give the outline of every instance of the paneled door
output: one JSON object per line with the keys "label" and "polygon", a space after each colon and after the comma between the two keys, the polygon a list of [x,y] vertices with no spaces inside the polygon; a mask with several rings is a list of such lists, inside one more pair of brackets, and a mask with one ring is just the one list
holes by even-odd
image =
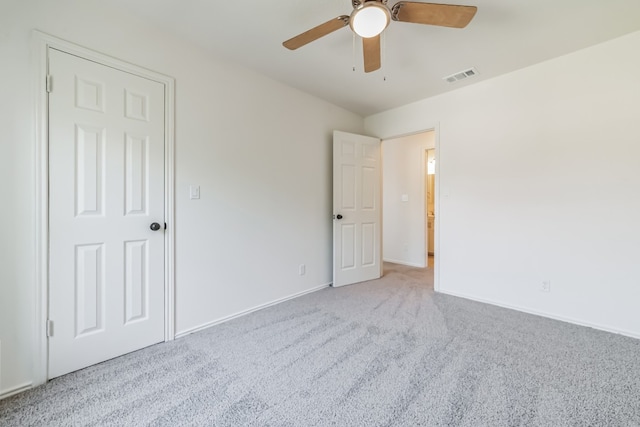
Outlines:
{"label": "paneled door", "polygon": [[366,136],[334,131],[333,142],[333,207],[334,213],[333,226],[334,236],[333,240],[334,248],[333,286],[340,286],[380,278],[382,273],[381,234],[381,143],[379,139]]}
{"label": "paneled door", "polygon": [[50,234],[49,267],[49,378],[56,377],[164,340],[164,128],[164,84],[125,72],[50,48],[49,53],[49,73],[51,77],[49,100],[49,223]]}

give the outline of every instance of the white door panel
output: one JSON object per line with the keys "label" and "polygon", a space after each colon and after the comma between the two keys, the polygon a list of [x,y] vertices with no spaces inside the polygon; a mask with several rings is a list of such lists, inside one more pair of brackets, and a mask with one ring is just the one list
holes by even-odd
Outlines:
{"label": "white door panel", "polygon": [[379,278],[382,272],[381,259],[381,186],[380,140],[376,138],[334,131],[334,143],[334,263],[333,287]]}
{"label": "white door panel", "polygon": [[[50,260],[49,316],[54,323],[53,335],[49,340],[49,379],[164,340],[164,85],[138,76],[55,50],[49,49],[49,69],[53,83],[49,99],[49,184]],[[162,224],[159,231],[151,231],[151,222]]]}

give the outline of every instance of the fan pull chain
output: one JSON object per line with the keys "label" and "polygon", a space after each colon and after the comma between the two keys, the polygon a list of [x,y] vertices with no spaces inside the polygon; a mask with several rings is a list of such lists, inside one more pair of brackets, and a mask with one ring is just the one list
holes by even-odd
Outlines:
{"label": "fan pull chain", "polygon": [[352,32],[352,69],[354,73],[356,70],[356,37],[355,32]]}
{"label": "fan pull chain", "polygon": [[386,72],[386,35],[384,31],[381,35],[381,39],[382,43],[381,48],[381,60],[382,64],[381,65],[383,76],[383,81],[387,81]]}

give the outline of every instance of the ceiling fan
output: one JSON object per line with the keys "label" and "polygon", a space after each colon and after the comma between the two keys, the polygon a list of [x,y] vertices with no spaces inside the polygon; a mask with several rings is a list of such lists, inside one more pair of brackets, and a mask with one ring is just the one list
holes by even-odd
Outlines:
{"label": "ceiling fan", "polygon": [[309,43],[348,25],[363,41],[364,71],[369,73],[381,68],[380,35],[386,28],[391,20],[396,21],[459,28],[464,28],[474,16],[477,10],[475,6],[452,5],[406,1],[399,1],[391,7],[387,6],[388,0],[351,0],[354,9],[351,15],[342,15],[317,26],[284,42],[283,46],[291,50],[297,49]]}

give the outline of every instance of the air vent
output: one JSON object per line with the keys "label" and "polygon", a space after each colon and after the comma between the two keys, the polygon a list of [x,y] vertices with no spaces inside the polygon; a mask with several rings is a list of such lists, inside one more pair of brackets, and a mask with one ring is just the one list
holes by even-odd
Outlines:
{"label": "air vent", "polygon": [[443,78],[443,80],[447,81],[449,83],[453,83],[477,75],[478,73],[476,69],[472,67],[472,68],[452,74]]}

